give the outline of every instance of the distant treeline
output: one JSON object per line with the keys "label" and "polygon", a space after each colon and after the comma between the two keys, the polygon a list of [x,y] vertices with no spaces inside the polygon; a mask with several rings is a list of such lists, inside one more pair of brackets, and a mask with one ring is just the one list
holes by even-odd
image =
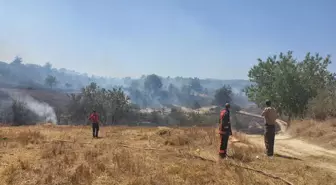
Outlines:
{"label": "distant treeline", "polygon": [[80,92],[80,89],[91,83],[95,83],[101,87],[106,89],[121,88],[130,98],[132,102],[142,107],[162,107],[168,104],[190,107],[191,108],[196,104],[203,106],[211,104],[215,91],[225,85],[230,85],[234,95],[233,99],[242,106],[249,104],[246,96],[240,91],[251,83],[246,80],[228,80],[206,79],[177,77],[173,78],[169,77],[161,77],[155,74],[149,75],[143,75],[141,78],[133,79],[129,77],[121,78],[107,78],[85,74],[81,74],[77,72],[65,69],[59,69],[53,68],[51,63],[47,63],[42,66],[34,64],[24,64],[22,58],[16,57],[11,63],[0,62],[0,87],[7,87],[46,90],[51,89],[55,91],[66,92],[70,93],[75,92]]}

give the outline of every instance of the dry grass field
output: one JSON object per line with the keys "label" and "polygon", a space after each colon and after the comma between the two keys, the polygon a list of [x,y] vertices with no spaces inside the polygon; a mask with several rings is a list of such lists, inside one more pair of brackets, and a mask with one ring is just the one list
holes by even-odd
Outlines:
{"label": "dry grass field", "polygon": [[314,120],[305,120],[295,121],[291,123],[291,127],[288,132],[292,135],[302,138],[309,141],[323,146],[328,148],[335,149],[336,149],[336,119],[332,119],[328,120],[319,122]]}
{"label": "dry grass field", "polygon": [[230,141],[229,152],[230,158],[226,160],[217,160],[217,151],[219,139],[215,129],[194,127],[186,128],[178,128],[154,127],[150,128],[134,127],[102,127],[100,133],[101,139],[92,139],[90,127],[78,126],[66,126],[40,125],[38,126],[12,127],[0,127],[0,185],[111,185],[115,184],[128,185],[167,185],[190,184],[194,185],[215,184],[221,185],[226,184],[230,185],[237,184],[270,184],[274,185],[289,184],[335,184],[336,176],[332,171],[322,168],[311,166],[306,162],[289,158],[276,156],[272,159],[264,156],[262,148],[254,144],[243,134],[235,132]]}

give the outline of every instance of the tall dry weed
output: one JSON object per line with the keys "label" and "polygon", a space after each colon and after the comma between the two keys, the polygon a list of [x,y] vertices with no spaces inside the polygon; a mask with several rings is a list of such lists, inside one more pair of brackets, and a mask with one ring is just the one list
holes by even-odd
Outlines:
{"label": "tall dry weed", "polygon": [[326,147],[336,148],[336,119],[330,119],[328,120],[323,121],[309,120],[298,120],[292,121],[291,125],[289,128],[288,132],[293,136],[295,136],[310,140],[312,142],[319,144],[321,144]]}
{"label": "tall dry weed", "polygon": [[[147,128],[107,127],[102,129],[102,134],[109,133],[108,137],[96,140],[91,138],[90,128],[76,127],[69,127],[63,126],[49,128],[45,131],[39,126],[37,130],[43,137],[34,136],[39,142],[31,147],[23,145],[18,145],[14,148],[4,147],[5,152],[1,154],[1,164],[7,164],[0,166],[0,185],[46,185],[50,184],[67,185],[108,185],[113,184],[128,185],[132,184],[136,185],[141,184],[179,185],[228,184],[232,185],[245,184],[258,184],[281,185],[281,181],[232,165],[241,164],[264,170],[288,178],[296,184],[307,184],[311,182],[324,182],[331,185],[335,178],[328,172],[322,169],[311,168],[305,168],[304,162],[285,159],[275,159],[271,161],[255,158],[259,153],[259,149],[251,144],[246,136],[241,133],[233,133],[233,137],[240,142],[233,142],[229,147],[229,154],[233,158],[217,162],[219,136],[216,129],[195,127],[185,128],[166,128],[162,130],[155,128]],[[78,136],[76,142],[68,141],[64,142],[59,139],[63,137],[67,139],[63,132],[73,136]],[[27,131],[15,127],[11,132],[16,133]],[[145,140],[140,139],[142,135],[146,135],[151,144]],[[172,141],[173,145],[163,145],[166,140]],[[282,174],[292,174],[287,176]]]}
{"label": "tall dry weed", "polygon": [[49,143],[44,144],[44,148],[42,152],[42,158],[52,158],[56,157],[60,155],[62,155],[73,149],[71,144],[68,144],[64,142],[58,141],[54,141]]}
{"label": "tall dry weed", "polygon": [[141,173],[145,173],[147,167],[145,163],[144,156],[134,155],[133,153],[126,149],[120,149],[122,150],[115,151],[113,154],[112,159],[114,164],[115,170],[131,175],[140,175]]}
{"label": "tall dry weed", "polygon": [[23,145],[34,144],[40,144],[41,142],[45,137],[46,136],[42,135],[39,131],[33,131],[29,130],[27,131],[22,131],[18,133],[15,139],[17,141],[21,144]]}
{"label": "tall dry weed", "polygon": [[90,170],[90,167],[84,164],[80,164],[80,165],[76,167],[74,171],[68,178],[69,178],[69,182],[74,185],[86,185],[91,184],[93,180],[93,176]]}

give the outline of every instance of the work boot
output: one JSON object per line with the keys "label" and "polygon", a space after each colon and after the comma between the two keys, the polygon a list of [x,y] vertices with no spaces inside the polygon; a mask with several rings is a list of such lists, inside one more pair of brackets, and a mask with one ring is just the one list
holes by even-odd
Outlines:
{"label": "work boot", "polygon": [[222,160],[223,159],[227,158],[227,157],[226,153],[220,153],[219,156]]}

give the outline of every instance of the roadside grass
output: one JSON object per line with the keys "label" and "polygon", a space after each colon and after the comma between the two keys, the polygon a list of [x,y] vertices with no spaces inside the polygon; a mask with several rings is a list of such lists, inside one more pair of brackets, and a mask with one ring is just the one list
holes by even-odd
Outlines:
{"label": "roadside grass", "polygon": [[317,144],[324,146],[324,147],[336,149],[336,119],[330,119],[325,121],[307,120],[297,120],[292,122],[290,127],[288,131],[292,136],[296,136],[310,141]]}

